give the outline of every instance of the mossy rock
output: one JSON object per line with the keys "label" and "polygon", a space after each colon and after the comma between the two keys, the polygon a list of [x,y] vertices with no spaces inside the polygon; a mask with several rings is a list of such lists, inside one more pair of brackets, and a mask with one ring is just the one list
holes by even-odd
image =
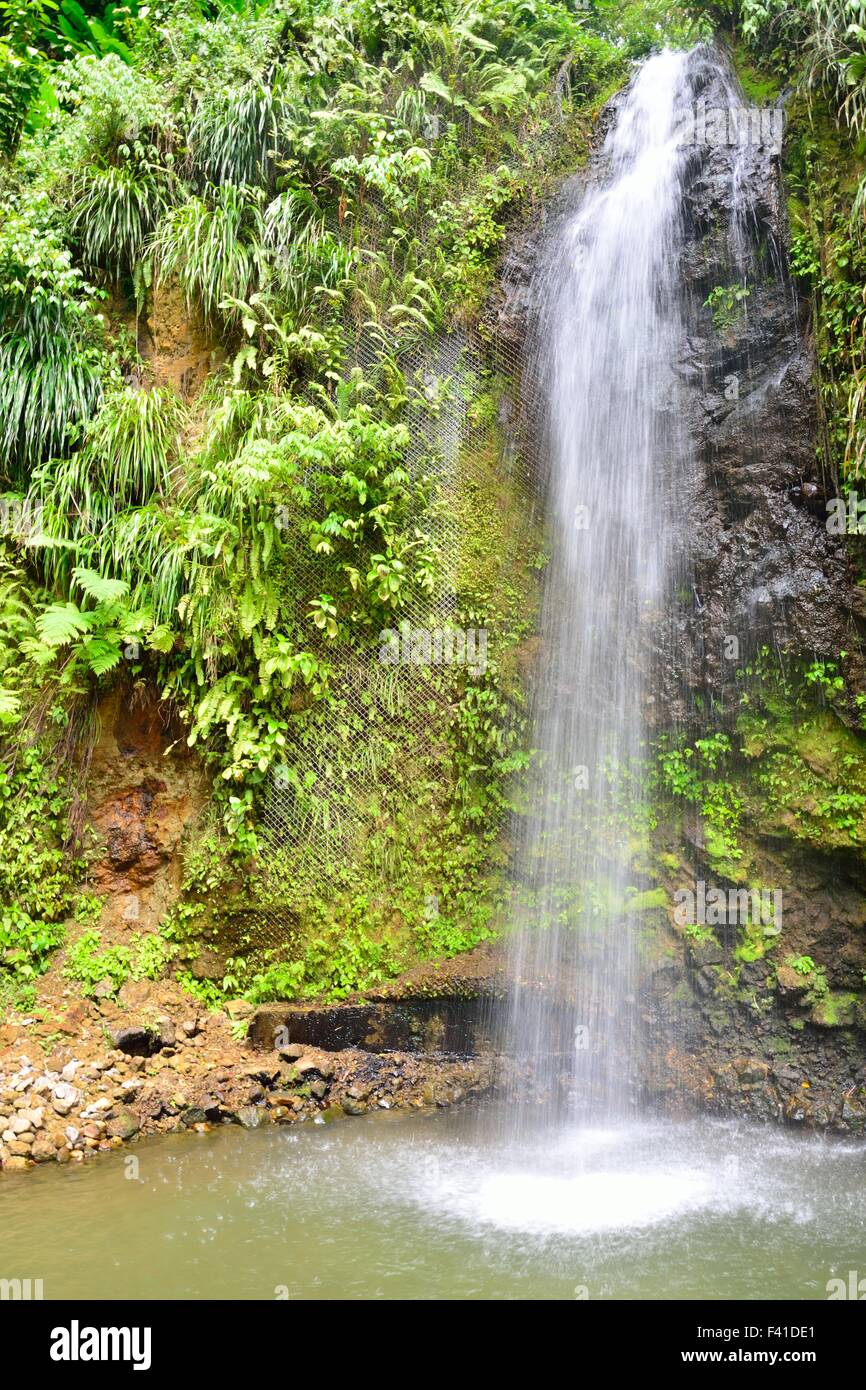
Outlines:
{"label": "mossy rock", "polygon": [[854,994],[830,993],[816,1002],[810,1015],[810,1021],[819,1027],[832,1028],[848,1028],[856,1025],[863,1017],[863,1002]]}

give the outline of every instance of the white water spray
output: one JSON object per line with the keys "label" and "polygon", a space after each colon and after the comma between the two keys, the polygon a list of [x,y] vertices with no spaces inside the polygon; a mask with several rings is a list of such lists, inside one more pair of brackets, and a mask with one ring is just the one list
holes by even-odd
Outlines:
{"label": "white water spray", "polygon": [[[542,400],[549,464],[548,514],[551,551],[542,624],[544,680],[535,696],[533,742],[539,753],[539,781],[518,849],[517,876],[522,885],[520,920],[512,951],[513,992],[510,1052],[532,1062],[540,1086],[588,1119],[619,1114],[626,1105],[635,1025],[636,916],[629,910],[632,843],[640,833],[644,795],[641,767],[646,702],[653,697],[652,662],[664,659],[673,586],[672,490],[685,465],[674,369],[683,332],[680,291],[682,175],[689,148],[683,138],[693,99],[687,76],[689,55],[666,51],[646,61],[625,96],[602,152],[602,178],[556,223],[536,277],[537,321],[531,375]],[[575,970],[568,1007],[556,1009],[570,960]]]}

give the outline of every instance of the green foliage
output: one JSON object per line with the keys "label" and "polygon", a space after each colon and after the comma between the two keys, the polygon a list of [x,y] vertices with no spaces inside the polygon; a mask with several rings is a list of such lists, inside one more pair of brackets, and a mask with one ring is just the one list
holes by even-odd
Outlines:
{"label": "green foliage", "polygon": [[367,924],[370,906],[366,899],[358,898],[352,903],[348,918],[343,926],[309,942],[302,957],[298,961],[274,963],[253,977],[243,993],[253,1004],[289,998],[338,1000],[358,990],[368,988],[397,973],[388,941],[377,941],[371,936]]}
{"label": "green foliage", "polygon": [[204,96],[190,124],[188,138],[193,160],[203,179],[212,185],[269,186],[273,180],[276,154],[280,143],[280,124],[283,102],[279,88],[275,89],[256,75],[239,88],[218,89]]}
{"label": "green foliage", "polygon": [[24,126],[31,103],[39,90],[43,80],[41,67],[29,54],[17,52],[0,39],[0,157],[14,155]]}
{"label": "green foliage", "polygon": [[693,748],[679,742],[663,741],[658,754],[659,777],[661,788],[674,797],[698,806],[707,828],[708,847],[715,857],[734,863],[742,858],[737,836],[743,805],[742,799],[731,779],[712,776],[729,762],[731,753],[730,737],[723,733],[717,733],[696,741]]}
{"label": "green foliage", "polygon": [[131,144],[121,144],[111,158],[90,163],[77,173],[73,182],[70,230],[80,243],[83,256],[90,266],[105,268],[117,281],[123,273],[132,276],[138,270],[150,238],[175,197],[175,178],[170,154],[162,158],[158,149],[136,140]]}
{"label": "green foliage", "polygon": [[787,963],[798,973],[805,976],[810,974],[816,969],[814,960],[809,955],[801,955],[794,958],[790,958]]}
{"label": "green foliage", "polygon": [[[829,698],[839,694],[844,691],[845,687],[844,679],[838,672],[836,664],[832,662],[815,660],[804,670],[804,678],[808,683],[817,687]],[[840,659],[844,659],[846,652],[840,653]]]}
{"label": "green foliage", "polygon": [[119,944],[102,947],[102,938],[99,931],[88,927],[68,948],[63,972],[65,977],[80,984],[85,995],[94,996],[98,985],[103,985],[101,993],[116,994],[128,980],[159,979],[165,974],[176,949],[157,933],[137,935],[129,945]]}
{"label": "green foliage", "polygon": [[[402,8],[386,0],[129,6],[33,5],[2,1],[14,63],[0,53],[0,130],[7,155],[0,234],[0,441],[12,506],[35,523],[8,528],[17,563],[0,557],[0,727],[23,742],[25,719],[56,704],[67,720],[124,672],[166,694],[214,773],[221,855],[249,880],[261,801],[278,766],[310,856],[319,835],[332,847],[328,870],[345,869],[337,900],[312,907],[296,960],[250,965],[266,998],[280,969],[280,989],[336,997],[395,971],[409,954],[451,955],[493,931],[495,889],[479,890],[510,806],[512,778],[526,766],[519,682],[509,653],[528,625],[516,586],[492,610],[508,637],[482,677],[433,673],[426,718],[437,731],[436,755],[422,754],[410,808],[400,754],[411,746],[392,673],[379,671],[363,708],[346,698],[345,671],[373,663],[380,634],[435,595],[442,558],[437,516],[449,502],[432,479],[441,460],[419,451],[451,386],[434,401],[408,368],[420,343],[479,312],[511,210],[541,178],[539,148],[552,175],[584,148],[594,106],[667,26],[660,5],[644,23],[633,9],[624,32],[611,9],[583,13],[551,0],[422,0]],[[218,336],[227,364],[187,403],[150,378],[138,356],[177,284],[211,347]],[[126,947],[104,946],[91,935],[76,942],[70,965],[87,987],[137,968]],[[381,806],[349,807],[350,759],[367,767]],[[356,876],[342,862],[356,852],[340,836],[359,810],[370,832]],[[481,626],[502,576],[470,593],[465,622]],[[398,922],[370,884],[388,874],[401,904]],[[209,862],[189,892],[219,877]],[[222,986],[244,982],[240,963]],[[327,743],[339,708],[341,734]]]}
{"label": "green foliage", "polygon": [[153,245],[157,265],[162,275],[176,275],[190,308],[199,308],[206,319],[212,320],[223,306],[230,311],[232,302],[247,300],[259,287],[264,260],[262,245],[264,234],[261,197],[254,190],[229,183],[208,186],[202,197],[193,197],[169,212],[157,229]]}
{"label": "green foliage", "polygon": [[102,326],[93,311],[99,293],[85,281],[62,242],[55,213],[40,196],[7,200],[0,225],[0,447],[7,479],[22,481],[45,454],[60,454],[66,451],[71,430],[90,416],[100,400],[107,363],[101,347]]}
{"label": "green foliage", "polygon": [[748,287],[742,284],[730,286],[717,286],[713,288],[703,304],[712,310],[713,322],[717,330],[722,333],[731,331],[737,324],[741,316],[745,302],[751,293]]}
{"label": "green foliage", "polygon": [[47,753],[37,745],[31,745],[12,762],[0,766],[0,1002],[16,998],[21,987],[29,984],[46,970],[52,952],[64,941],[64,921],[72,912],[76,901],[75,882],[83,867],[67,850],[65,840],[70,789],[52,767]]}
{"label": "green foliage", "polygon": [[99,59],[111,53],[128,63],[133,60],[132,52],[119,38],[116,31],[116,23],[130,13],[130,6],[109,4],[105,7],[101,21],[94,16],[87,14],[78,0],[59,0],[58,12],[55,20],[56,32],[51,35],[53,41],[61,43],[68,52],[91,53]]}

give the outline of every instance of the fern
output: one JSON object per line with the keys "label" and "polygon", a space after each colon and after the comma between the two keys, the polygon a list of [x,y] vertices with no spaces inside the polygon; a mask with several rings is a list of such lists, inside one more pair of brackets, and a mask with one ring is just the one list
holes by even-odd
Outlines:
{"label": "fern", "polygon": [[73,583],[79,587],[87,596],[92,598],[99,604],[108,604],[113,603],[128,595],[130,586],[124,581],[106,577],[95,571],[78,565],[73,571],[72,575]]}
{"label": "fern", "polygon": [[53,604],[44,609],[37,619],[36,626],[40,641],[48,648],[61,648],[91,630],[93,621],[91,616],[81,612],[77,605],[71,602],[61,604]]}

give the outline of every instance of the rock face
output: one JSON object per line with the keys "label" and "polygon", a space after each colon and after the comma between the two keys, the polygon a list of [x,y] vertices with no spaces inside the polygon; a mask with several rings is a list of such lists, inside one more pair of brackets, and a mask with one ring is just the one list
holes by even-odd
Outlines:
{"label": "rock face", "polygon": [[[832,660],[853,647],[863,627],[862,600],[854,585],[843,538],[828,532],[826,504],[836,490],[816,462],[817,414],[814,355],[808,333],[808,305],[799,299],[787,270],[788,231],[782,187],[782,144],[769,137],[765,143],[696,145],[684,171],[682,212],[687,244],[681,267],[685,333],[678,361],[658,366],[670,379],[660,391],[660,408],[674,414],[684,434],[682,452],[687,464],[670,497],[672,527],[687,587],[671,599],[678,605],[672,634],[647,624],[643,661],[666,674],[647,719],[652,725],[694,720],[695,695],[709,700],[724,719],[737,709],[736,671],[762,646]],[[546,479],[544,434],[528,345],[534,312],[533,277],[550,224],[574,207],[576,187],[604,175],[603,138],[622,100],[621,94],[601,113],[595,154],[586,173],[570,178],[527,229],[514,233],[486,323],[504,369],[520,369],[520,407],[510,406],[509,419],[541,493]],[[735,80],[708,51],[690,69],[694,98],[709,110],[728,107]],[[713,290],[747,288],[747,296],[715,314],[705,303]],[[862,674],[860,658],[853,658],[852,675]]]}
{"label": "rock face", "polygon": [[153,930],[179,890],[182,873],[180,850],[184,832],[207,799],[207,781],[196,759],[189,756],[182,734],[166,709],[156,700],[139,698],[121,686],[99,708],[102,733],[93,753],[85,818],[97,835],[97,848],[94,855],[93,876],[96,891],[107,896],[100,929],[115,927],[119,933]]}
{"label": "rock face", "polygon": [[[680,266],[683,332],[677,360],[658,364],[657,409],[679,427],[681,469],[670,485],[671,532],[682,582],[661,613],[649,615],[634,656],[652,676],[645,714],[650,732],[680,728],[692,738],[735,727],[742,692],[737,673],[763,647],[798,658],[836,662],[844,650],[849,687],[863,689],[866,681],[860,649],[865,605],[850,566],[845,538],[827,529],[827,506],[835,487],[817,460],[818,409],[808,311],[789,276],[782,123],[772,120],[759,140],[742,143],[703,142],[690,146],[683,173],[682,214],[686,245]],[[725,880],[706,845],[700,814],[690,810],[680,825],[662,826],[654,850],[677,867],[654,878],[671,895],[698,880],[773,884],[784,896],[784,945],[761,960],[736,959],[737,931],[689,940],[661,910],[640,990],[644,1043],[634,1079],[634,1097],[657,1105],[694,1106],[803,1126],[863,1134],[866,1096],[864,895],[866,865],[855,847],[804,846],[783,824],[750,826],[744,866],[752,877]],[[512,236],[486,323],[502,370],[516,376],[519,389],[503,414],[542,497],[546,481],[544,425],[532,351],[535,268],[552,223],[573,209],[581,185],[604,175],[603,138],[623,98],[619,96],[603,112],[589,169],[567,181],[542,212]],[[691,61],[693,99],[713,111],[744,103],[729,66],[708,50]],[[787,960],[813,954],[821,969],[820,982],[805,980]],[[840,701],[836,712],[854,726],[854,713]]]}
{"label": "rock face", "polygon": [[[688,251],[681,269],[689,330],[676,371],[680,385],[677,397],[693,448],[694,468],[677,503],[689,542],[685,559],[694,577],[694,592],[684,601],[677,636],[679,667],[675,674],[691,692],[709,692],[720,709],[736,709],[736,670],[762,646],[835,660],[852,642],[852,580],[843,539],[828,532],[826,504],[834,489],[816,461],[817,420],[814,355],[807,334],[807,306],[799,300],[787,274],[787,227],[781,177],[782,140],[736,145],[710,144],[695,151],[683,189]],[[695,98],[711,109],[726,105],[725,85],[715,63],[698,63],[694,75]],[[749,293],[731,313],[714,314],[704,301],[719,287],[745,286]],[[672,682],[666,693],[666,713],[689,714]]]}

